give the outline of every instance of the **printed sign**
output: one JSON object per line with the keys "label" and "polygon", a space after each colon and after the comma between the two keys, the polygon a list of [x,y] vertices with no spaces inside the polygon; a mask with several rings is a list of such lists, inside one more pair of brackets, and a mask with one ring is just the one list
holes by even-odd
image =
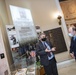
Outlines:
{"label": "printed sign", "polygon": [[20,46],[19,45],[16,32],[15,30],[15,26],[13,25],[6,25],[6,28],[8,36],[9,41],[11,48],[15,48]]}
{"label": "printed sign", "polygon": [[14,25],[15,25],[16,30],[18,38],[20,44],[25,44],[26,43],[35,41],[37,39],[37,35],[36,31],[32,18],[31,13],[29,9],[22,8],[14,6],[10,6],[11,13]]}

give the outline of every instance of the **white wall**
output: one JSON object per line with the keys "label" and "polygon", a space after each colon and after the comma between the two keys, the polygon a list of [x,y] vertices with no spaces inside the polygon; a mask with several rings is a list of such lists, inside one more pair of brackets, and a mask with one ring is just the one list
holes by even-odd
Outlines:
{"label": "white wall", "polygon": [[62,15],[62,23],[61,27],[64,35],[65,41],[69,52],[70,44],[70,39],[68,33],[68,32],[65,21],[63,13],[59,3],[58,0],[54,0],[56,1],[56,5],[58,10],[58,12],[59,10]]}
{"label": "white wall", "polygon": [[[5,53],[5,49],[3,41],[2,33],[1,32],[1,28],[0,31],[0,54],[4,53],[5,57],[6,58],[1,59],[1,56],[0,59],[0,75],[4,75],[4,73],[7,69],[8,71],[8,64],[7,59]],[[0,22],[0,24],[1,24],[1,23]]]}
{"label": "white wall", "polygon": [[[8,18],[7,11],[6,7],[5,0],[0,0],[0,28],[2,36],[2,39],[0,43],[3,43],[1,44],[2,46],[0,47],[0,53],[3,52],[5,56],[5,57],[2,61],[0,58],[0,75],[4,75],[4,73],[6,69],[9,70],[10,64],[11,66],[13,62],[10,48],[7,36],[5,28],[5,25],[9,24],[9,19]],[[3,48],[2,50],[1,47]],[[1,34],[0,36],[1,38]]]}
{"label": "white wall", "polygon": [[57,20],[53,18],[54,14],[59,11],[58,10],[57,8],[54,0],[43,0],[45,1],[41,0],[31,0],[33,1],[29,0],[21,0],[23,1],[19,0],[6,0],[6,3],[9,17],[10,21],[10,24],[12,24],[11,16],[9,15],[11,15],[10,12],[9,5],[13,5],[25,8],[29,8],[31,10],[34,22],[35,25],[39,25],[40,26],[42,30],[46,30],[55,28],[60,27],[58,24]]}
{"label": "white wall", "polygon": [[[31,11],[34,22],[35,25],[39,25],[40,26],[42,31],[56,28],[58,27],[61,27],[63,31],[64,36],[68,50],[69,50],[69,42],[70,44],[69,39],[66,27],[63,14],[59,4],[59,0],[5,0],[6,2],[7,10],[10,22],[11,25],[12,23],[12,21],[10,12],[9,5],[13,5],[25,8],[29,8]],[[59,13],[62,17],[62,25],[61,26],[58,24],[57,17],[57,16]]]}
{"label": "white wall", "polygon": [[3,22],[6,26],[7,23],[8,25],[9,23],[7,12],[5,1],[6,0],[0,0],[0,17],[2,18]]}
{"label": "white wall", "polygon": [[0,16],[0,54],[3,53],[4,53],[5,58],[1,59],[0,60],[0,75],[4,75],[4,73],[7,69],[8,73],[10,73],[10,67],[13,63],[12,56],[10,48],[8,41],[8,40],[4,26],[3,22]]}

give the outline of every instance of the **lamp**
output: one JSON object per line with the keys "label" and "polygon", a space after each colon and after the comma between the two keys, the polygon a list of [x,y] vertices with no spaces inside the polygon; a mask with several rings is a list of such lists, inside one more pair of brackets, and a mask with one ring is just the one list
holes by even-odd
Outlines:
{"label": "lamp", "polygon": [[59,25],[61,25],[61,19],[62,17],[60,15],[57,17]]}

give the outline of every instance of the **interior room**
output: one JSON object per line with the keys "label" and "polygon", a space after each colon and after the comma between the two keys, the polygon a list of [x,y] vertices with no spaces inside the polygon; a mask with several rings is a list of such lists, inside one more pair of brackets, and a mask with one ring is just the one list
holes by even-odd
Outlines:
{"label": "interior room", "polygon": [[[37,62],[36,49],[36,45],[38,41],[38,36],[39,38],[40,33],[45,33],[49,41],[56,47],[56,51],[54,52],[56,60],[57,60],[57,64],[58,70],[59,75],[74,75],[76,74],[75,69],[76,71],[76,63],[74,59],[74,58],[71,57],[69,51],[70,53],[70,49],[71,37],[69,36],[68,27],[74,24],[76,24],[76,1],[74,0],[0,0],[0,48],[1,46],[0,55],[0,68],[0,75],[47,75],[45,72],[43,65],[40,64],[40,58],[38,55],[38,60]],[[35,72],[32,72],[33,71]],[[21,73],[18,73],[19,72]]]}

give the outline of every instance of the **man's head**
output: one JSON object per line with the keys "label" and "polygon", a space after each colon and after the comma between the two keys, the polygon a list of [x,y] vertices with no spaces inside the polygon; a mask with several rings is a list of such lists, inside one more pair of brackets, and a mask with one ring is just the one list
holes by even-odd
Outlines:
{"label": "man's head", "polygon": [[41,33],[39,37],[39,40],[44,41],[46,41],[46,37],[45,33]]}
{"label": "man's head", "polygon": [[76,35],[76,27],[73,26],[69,28],[69,35],[74,36]]}
{"label": "man's head", "polygon": [[74,28],[73,29],[73,33],[72,33],[74,37],[76,34],[76,27]]}

